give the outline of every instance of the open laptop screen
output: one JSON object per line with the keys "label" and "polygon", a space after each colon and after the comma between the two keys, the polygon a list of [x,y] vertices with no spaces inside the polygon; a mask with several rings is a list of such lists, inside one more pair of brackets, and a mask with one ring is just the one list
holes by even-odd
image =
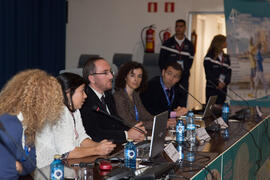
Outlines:
{"label": "open laptop screen", "polygon": [[213,112],[212,111],[212,107],[216,102],[217,96],[210,96],[210,98],[209,98],[202,117],[204,119],[209,117],[212,116]]}
{"label": "open laptop screen", "polygon": [[168,117],[168,111],[166,111],[164,112],[159,114],[154,117],[154,121],[153,124],[151,142],[150,147],[149,158],[153,158],[163,151],[164,147],[165,138],[166,134],[166,130]]}

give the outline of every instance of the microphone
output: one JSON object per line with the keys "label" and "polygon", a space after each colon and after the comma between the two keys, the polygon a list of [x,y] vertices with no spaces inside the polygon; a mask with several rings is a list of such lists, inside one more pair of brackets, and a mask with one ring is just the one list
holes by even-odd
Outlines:
{"label": "microphone", "polygon": [[[247,108],[243,108],[243,109],[236,112],[235,111],[235,115],[234,115],[229,118],[237,119],[241,119],[245,120],[246,113],[249,113],[250,104],[249,104],[247,100],[246,100],[237,93],[227,86],[227,88],[231,91],[237,96],[241,99],[247,104]],[[217,86],[210,80],[207,81],[211,83],[210,84],[220,91],[221,92],[226,96],[230,98],[231,100],[235,100],[234,99],[221,89],[217,88]]]}
{"label": "microphone", "polygon": [[[182,90],[186,91],[184,92],[186,93],[192,97],[194,99],[203,107],[204,105],[196,98],[190,93],[189,93],[180,83],[179,86]],[[216,120],[217,118],[213,112],[211,111],[210,112],[211,114]]]}
{"label": "microphone", "polygon": [[[107,112],[106,112],[97,106],[94,106],[92,107],[93,111],[98,112],[104,115],[117,121],[123,123],[123,120],[120,118],[116,116],[112,115]],[[126,126],[131,129],[132,128],[138,131],[143,134],[147,137],[147,134],[141,129],[135,126],[132,127],[127,125]]]}
{"label": "microphone", "polygon": [[[25,153],[20,145],[18,145],[14,138],[12,136],[11,137],[7,131],[6,133],[6,130],[1,122],[0,123],[0,130],[14,143],[17,149],[22,153],[26,160],[28,160],[33,167],[35,167],[45,180],[49,180],[48,179],[45,175],[36,165]],[[0,142],[2,142],[3,146],[10,152],[12,156],[16,159],[16,156],[8,146],[4,140],[3,138],[2,140],[0,135]]]}
{"label": "microphone", "polygon": [[203,108],[203,104],[196,98],[190,93],[179,83],[179,87],[183,90],[185,91],[185,93],[189,94],[192,98],[193,96],[194,101],[195,99]]}
{"label": "microphone", "polygon": [[[226,96],[230,98],[231,100],[235,100],[234,99],[222,90],[218,88],[217,87],[215,83],[210,80],[208,80],[207,79],[208,83],[209,81],[212,86],[210,87],[213,87],[217,89]],[[228,87],[228,86],[227,85],[227,87]]]}

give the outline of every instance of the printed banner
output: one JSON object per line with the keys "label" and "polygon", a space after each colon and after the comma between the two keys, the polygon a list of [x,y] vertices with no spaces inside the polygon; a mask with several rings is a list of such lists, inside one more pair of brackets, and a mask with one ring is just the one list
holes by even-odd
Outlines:
{"label": "printed banner", "polygon": [[250,89],[250,93],[249,96],[254,97],[258,97],[256,92],[260,91],[264,93],[260,95],[265,95],[269,94],[270,68],[270,1],[264,0],[224,0],[225,13],[226,19],[227,40],[228,46],[228,53],[231,57],[232,77],[231,85],[241,89]]}

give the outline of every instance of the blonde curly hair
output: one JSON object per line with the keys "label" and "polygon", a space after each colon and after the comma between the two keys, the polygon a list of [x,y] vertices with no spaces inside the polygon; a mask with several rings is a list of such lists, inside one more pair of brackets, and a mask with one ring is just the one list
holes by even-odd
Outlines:
{"label": "blonde curly hair", "polygon": [[43,126],[48,123],[55,124],[58,119],[59,121],[63,106],[63,96],[60,84],[58,82],[54,76],[48,75],[45,71],[37,69],[29,69],[21,72],[14,76],[4,87],[0,93],[0,115],[7,113],[12,115],[16,115],[21,112],[23,116],[23,125],[25,128],[25,134],[27,137],[27,145],[34,144],[35,138],[36,133],[42,130]]}

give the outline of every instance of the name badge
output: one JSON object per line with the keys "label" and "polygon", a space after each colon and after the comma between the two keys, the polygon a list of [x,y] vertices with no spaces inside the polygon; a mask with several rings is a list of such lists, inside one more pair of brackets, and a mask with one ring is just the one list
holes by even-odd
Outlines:
{"label": "name badge", "polygon": [[219,81],[224,83],[225,77],[225,75],[224,74],[220,74],[219,79]]}

